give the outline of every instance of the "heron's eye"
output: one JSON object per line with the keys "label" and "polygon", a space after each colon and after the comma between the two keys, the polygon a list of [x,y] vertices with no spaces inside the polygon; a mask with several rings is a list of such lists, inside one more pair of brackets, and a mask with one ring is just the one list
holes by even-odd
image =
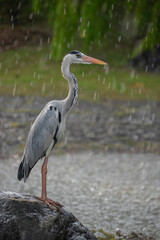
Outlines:
{"label": "heron's eye", "polygon": [[81,58],[81,54],[79,53],[77,53],[76,56],[77,58]]}

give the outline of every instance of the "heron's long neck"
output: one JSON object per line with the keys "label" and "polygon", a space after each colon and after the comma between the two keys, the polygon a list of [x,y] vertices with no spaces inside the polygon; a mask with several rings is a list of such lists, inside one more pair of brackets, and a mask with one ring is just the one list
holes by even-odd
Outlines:
{"label": "heron's long neck", "polygon": [[64,111],[65,113],[68,112],[75,103],[78,95],[78,88],[77,81],[75,77],[70,71],[69,69],[70,65],[69,63],[68,65],[67,59],[64,59],[62,63],[62,65],[61,70],[64,78],[67,79],[67,80],[69,84],[69,91],[68,95],[64,101]]}

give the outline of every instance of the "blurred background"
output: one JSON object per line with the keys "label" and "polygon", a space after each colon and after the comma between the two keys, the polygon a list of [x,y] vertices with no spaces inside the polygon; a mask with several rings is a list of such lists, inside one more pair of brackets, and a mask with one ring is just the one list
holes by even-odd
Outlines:
{"label": "blurred background", "polygon": [[[4,1],[0,0],[1,5],[0,14],[0,82],[1,108],[11,114],[11,119],[8,124],[6,119],[0,128],[4,130],[0,136],[2,140],[0,146],[3,156],[11,152],[23,152],[26,136],[32,121],[48,100],[65,98],[68,92],[68,83],[61,77],[60,65],[64,55],[75,49],[108,62],[109,68],[104,69],[100,66],[75,65],[71,68],[78,80],[79,90],[79,104],[84,105],[74,110],[82,112],[77,120],[73,116],[69,121],[67,140],[61,141],[62,148],[81,149],[99,147],[104,150],[117,151],[159,152],[160,128],[159,130],[160,69],[160,1],[156,0],[133,0],[124,0],[120,2],[112,0],[101,1],[97,0],[93,1],[87,0],[79,1],[63,0],[57,1],[43,0]],[[90,109],[95,108],[92,118]],[[8,131],[13,132],[11,140]],[[76,121],[82,124],[77,128]],[[66,145],[66,141],[75,146]],[[88,104],[94,102],[94,106]],[[92,126],[87,124],[93,122]]]}
{"label": "blurred background", "polygon": [[[91,228],[108,230],[113,233],[118,225],[123,231],[132,230],[139,231],[158,237],[159,233],[160,204],[159,185],[160,121],[160,0],[154,0],[59,0],[4,0],[0,0],[0,139],[0,158],[1,170],[0,189],[32,193],[37,195],[40,174],[40,166],[35,169],[34,186],[32,180],[25,184],[17,182],[16,177],[17,171],[31,124],[47,102],[52,99],[64,99],[68,93],[68,83],[61,75],[60,67],[64,55],[75,49],[93,57],[98,58],[108,63],[109,68],[93,65],[75,65],[70,68],[78,80],[79,92],[78,102],[69,116],[65,136],[57,145],[54,150],[55,159],[61,163],[58,167],[58,176],[54,168],[48,179],[59,182],[59,189],[63,189],[66,195],[62,197],[60,190],[55,190],[56,186],[51,186],[49,190],[51,197],[54,189],[57,200],[61,197],[64,205],[72,207],[78,217]],[[82,163],[87,167],[84,171],[80,171],[80,175],[75,174],[76,168],[83,168]],[[81,203],[91,198],[93,199],[91,206]],[[80,185],[76,185],[77,177],[81,183],[81,193],[77,191]],[[93,209],[97,209],[92,220]],[[12,178],[8,180],[8,174],[12,174]],[[60,178],[62,171],[64,179]],[[54,157],[50,164],[54,164]],[[73,199],[73,190],[76,194]],[[29,178],[33,179],[32,173]],[[63,183],[69,182],[67,186]],[[13,173],[9,170],[13,168]]]}

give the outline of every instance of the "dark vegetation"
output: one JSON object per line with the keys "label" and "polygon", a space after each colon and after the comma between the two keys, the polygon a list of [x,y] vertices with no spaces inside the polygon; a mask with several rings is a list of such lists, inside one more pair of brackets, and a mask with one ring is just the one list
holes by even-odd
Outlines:
{"label": "dark vegetation", "polygon": [[13,0],[0,0],[1,7],[0,12],[0,18],[2,23],[7,23],[13,26],[22,25],[42,25],[46,28],[50,28],[53,33],[53,37],[51,43],[51,51],[53,59],[61,59],[66,52],[66,49],[72,49],[80,46],[81,49],[93,52],[96,45],[97,54],[101,54],[104,50],[104,48],[109,39],[112,39],[113,47],[114,49],[118,43],[122,42],[123,44],[130,43],[133,47],[130,57],[135,56],[146,50],[152,50],[159,46],[160,42],[160,0],[124,0],[120,1],[110,0],[97,0],[93,1],[89,0],[79,0],[75,1],[69,0],[55,0],[51,1],[35,0],[30,1],[26,0],[19,2],[19,0],[11,1]]}

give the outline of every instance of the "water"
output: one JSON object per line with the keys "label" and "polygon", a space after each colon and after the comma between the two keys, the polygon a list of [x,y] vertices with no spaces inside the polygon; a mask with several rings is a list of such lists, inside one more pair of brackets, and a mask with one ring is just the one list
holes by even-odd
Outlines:
{"label": "water", "polygon": [[[116,228],[120,228],[124,234],[131,231],[146,233],[159,239],[160,233],[160,159],[158,155],[152,154],[94,154],[90,153],[70,154],[50,157],[48,165],[48,196],[58,201],[62,204],[70,211],[72,211],[81,222],[90,229],[97,230],[101,228],[106,231],[115,232]],[[31,172],[30,176],[26,183],[20,182],[16,179],[17,170],[20,160],[10,160],[0,161],[0,189],[9,191],[29,193],[39,195],[41,191],[40,176],[41,161],[39,161]]]}

